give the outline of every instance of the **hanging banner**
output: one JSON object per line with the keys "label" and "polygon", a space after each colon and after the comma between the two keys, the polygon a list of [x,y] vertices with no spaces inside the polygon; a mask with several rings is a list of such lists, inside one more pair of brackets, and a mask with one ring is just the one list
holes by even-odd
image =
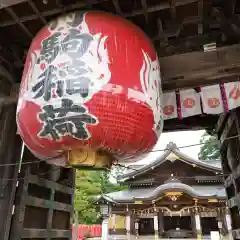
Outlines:
{"label": "hanging banner", "polygon": [[183,90],[179,92],[180,94],[180,98],[181,114],[182,118],[188,117],[201,114],[202,113],[201,108],[200,95],[193,89],[189,89],[187,90]]}
{"label": "hanging banner", "polygon": [[226,96],[228,107],[229,110],[236,108],[240,106],[240,82],[229,82],[224,84],[224,88]]}
{"label": "hanging banner", "polygon": [[168,92],[163,94],[163,108],[164,120],[176,118],[178,117],[177,114],[177,110],[176,93],[174,92]]}
{"label": "hanging banner", "polygon": [[202,87],[201,90],[200,94],[202,103],[203,111],[204,113],[209,114],[219,114],[223,112],[224,110],[223,106],[221,90],[219,85],[212,85],[214,86],[210,86]]}
{"label": "hanging banner", "polygon": [[193,116],[204,114],[214,114],[216,115],[240,107],[240,81],[236,82],[232,82],[221,84],[217,84],[215,85],[202,87],[197,91],[194,89],[190,89],[182,90],[175,92],[169,92],[163,93],[163,108],[164,120],[179,118],[180,119]]}

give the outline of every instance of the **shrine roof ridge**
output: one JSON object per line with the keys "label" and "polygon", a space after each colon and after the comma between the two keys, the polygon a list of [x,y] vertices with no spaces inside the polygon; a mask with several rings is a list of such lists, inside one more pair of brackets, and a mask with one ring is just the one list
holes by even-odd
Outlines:
{"label": "shrine roof ridge", "polygon": [[180,151],[180,150],[175,143],[171,142],[167,144],[166,148],[163,153],[159,156],[152,162],[150,164],[144,165],[141,166],[136,169],[134,169],[134,165],[131,165],[133,171],[125,173],[120,176],[117,177],[118,182],[123,182],[128,179],[140,175],[149,171],[157,167],[163,163],[167,161],[170,161],[167,157],[172,153],[176,155],[179,159],[190,164],[195,165],[202,168],[219,173],[222,173],[221,161],[210,162],[204,161],[206,162],[196,159],[195,159],[187,155]]}
{"label": "shrine roof ridge", "polygon": [[180,191],[185,193],[191,196],[191,197],[195,197],[201,199],[215,198],[220,199],[226,199],[226,195],[224,187],[222,185],[212,186],[198,186],[192,185],[192,186],[179,182],[169,182],[156,187],[145,189],[132,189],[119,191],[106,194],[102,197],[109,202],[120,203],[129,203],[137,201],[154,201],[159,197],[166,192],[173,191]]}

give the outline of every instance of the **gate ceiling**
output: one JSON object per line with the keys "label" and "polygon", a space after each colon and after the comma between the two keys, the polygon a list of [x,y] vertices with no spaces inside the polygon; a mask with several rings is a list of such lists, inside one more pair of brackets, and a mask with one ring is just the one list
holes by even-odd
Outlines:
{"label": "gate ceiling", "polygon": [[[58,15],[75,10],[101,10],[114,13],[123,16],[137,25],[151,38],[159,54],[163,79],[163,87],[164,91],[175,89],[190,87],[194,87],[228,81],[234,81],[238,78],[240,66],[240,59],[238,59],[238,53],[240,50],[240,46],[238,45],[240,33],[240,2],[235,0],[144,0],[6,0],[2,0],[0,4],[0,63],[10,71],[16,73],[16,82],[20,82],[23,67],[27,50],[32,39],[41,27]],[[167,120],[165,126],[165,131],[188,129],[192,129],[207,128],[212,129],[218,117],[208,115],[204,116],[191,117],[183,120]],[[216,43],[217,51],[203,53],[203,48],[204,44],[212,43]]]}

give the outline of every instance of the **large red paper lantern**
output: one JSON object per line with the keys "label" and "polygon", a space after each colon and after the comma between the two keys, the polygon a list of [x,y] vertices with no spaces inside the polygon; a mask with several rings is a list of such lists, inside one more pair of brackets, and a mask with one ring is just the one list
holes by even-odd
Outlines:
{"label": "large red paper lantern", "polygon": [[114,159],[118,159],[132,161],[131,156],[136,156],[151,149],[155,145],[162,130],[163,120],[161,109],[161,85],[159,65],[157,55],[148,37],[137,27],[123,18],[103,12],[76,12],[61,17],[50,23],[41,30],[33,40],[28,53],[22,78],[17,113],[17,121],[19,132],[28,148],[37,156],[52,163],[67,166],[78,166],[105,167],[111,165]]}

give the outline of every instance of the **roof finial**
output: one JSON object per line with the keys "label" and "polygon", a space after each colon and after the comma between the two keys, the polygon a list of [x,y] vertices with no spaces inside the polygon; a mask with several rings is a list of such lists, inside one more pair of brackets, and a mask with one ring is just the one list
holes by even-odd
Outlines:
{"label": "roof finial", "polygon": [[173,142],[169,142],[166,147],[168,150],[178,149],[177,145]]}

